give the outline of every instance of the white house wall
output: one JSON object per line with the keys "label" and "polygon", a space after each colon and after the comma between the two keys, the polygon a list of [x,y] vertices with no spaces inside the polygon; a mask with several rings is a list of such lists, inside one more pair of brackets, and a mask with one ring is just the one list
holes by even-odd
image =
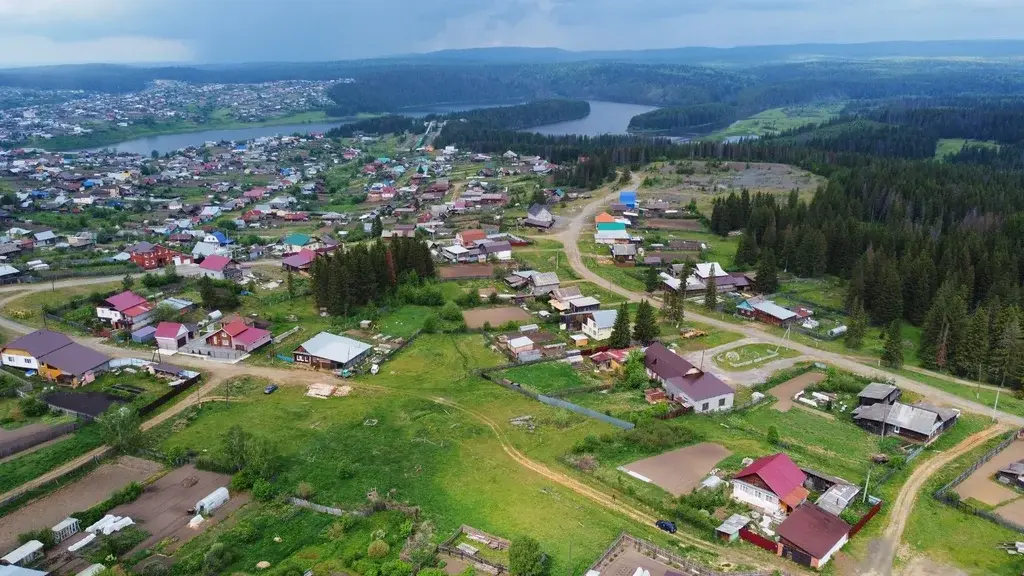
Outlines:
{"label": "white house wall", "polygon": [[776,514],[780,509],[780,502],[778,497],[773,493],[739,480],[732,480],[733,490],[732,497],[736,500],[763,511],[772,514]]}

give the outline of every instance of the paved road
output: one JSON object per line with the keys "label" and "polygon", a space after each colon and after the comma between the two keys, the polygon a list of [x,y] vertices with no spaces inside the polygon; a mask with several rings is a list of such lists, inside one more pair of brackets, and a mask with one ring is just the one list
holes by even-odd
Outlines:
{"label": "paved road", "polygon": [[[766,332],[757,324],[736,324],[700,314],[688,308],[686,312],[686,318],[764,342],[778,344],[794,350],[809,358],[830,364],[848,371],[879,381],[890,379],[899,387],[924,395],[936,402],[968,411],[987,415],[992,413],[992,407],[974,402],[879,368],[868,367],[842,354],[821,350]],[[570,220],[566,229],[555,236],[546,236],[562,242],[571,267],[581,278],[627,298],[632,301],[649,300],[656,306],[661,306],[659,299],[649,294],[634,292],[607,280],[585,267],[577,242],[580,235],[591,226],[594,216],[617,197],[614,193],[600,194]],[[1019,427],[1024,426],[1024,418],[1000,411],[994,415],[999,420]],[[633,187],[638,185],[639,175],[633,174]],[[928,373],[946,379],[945,375]]]}

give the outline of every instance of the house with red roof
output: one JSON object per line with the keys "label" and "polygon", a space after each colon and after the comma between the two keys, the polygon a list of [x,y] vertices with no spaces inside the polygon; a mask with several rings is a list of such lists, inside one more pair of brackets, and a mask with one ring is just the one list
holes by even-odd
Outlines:
{"label": "house with red roof", "polygon": [[475,247],[477,241],[486,239],[487,235],[482,229],[471,229],[469,230],[465,230],[457,233],[455,237],[455,242],[460,245],[466,248],[471,248]]}
{"label": "house with red roof", "polygon": [[270,342],[272,338],[270,331],[247,325],[243,320],[237,320],[224,325],[221,329],[206,336],[204,340],[207,346],[219,348],[225,348],[239,351],[250,352]]}
{"label": "house with red roof", "polygon": [[263,187],[257,187],[243,193],[243,197],[247,199],[252,200],[258,200],[263,198],[267,194],[267,189]]}
{"label": "house with red roof", "polygon": [[161,245],[142,241],[131,246],[128,250],[130,260],[137,265],[147,270],[162,268],[170,264],[186,264],[191,263],[191,258]]}
{"label": "house with red roof", "polygon": [[236,261],[229,257],[215,254],[211,254],[204,259],[199,265],[200,275],[219,280],[237,280],[241,275],[241,271]]}
{"label": "house with red roof", "polygon": [[317,254],[317,251],[303,249],[298,252],[286,257],[282,261],[282,266],[285,270],[289,270],[295,272],[308,272]]}
{"label": "house with red roof", "polygon": [[131,291],[125,291],[108,298],[96,308],[97,317],[102,321],[110,324],[113,329],[134,329],[151,324],[155,305]]}
{"label": "house with red roof", "polygon": [[162,350],[176,351],[187,343],[189,339],[195,336],[194,329],[184,324],[173,322],[161,322],[156,326],[155,338],[158,348]]}
{"label": "house with red roof", "polygon": [[805,501],[810,492],[803,486],[808,476],[785,454],[777,453],[772,455],[761,457],[735,475],[731,482],[733,489],[732,498],[768,514],[777,515],[784,515],[791,512]]}
{"label": "house with red roof", "polygon": [[805,502],[796,508],[789,517],[778,526],[777,531],[779,537],[778,554],[797,563],[817,569],[824,567],[834,554],[843,547],[848,540],[852,527],[840,518],[810,502]]}

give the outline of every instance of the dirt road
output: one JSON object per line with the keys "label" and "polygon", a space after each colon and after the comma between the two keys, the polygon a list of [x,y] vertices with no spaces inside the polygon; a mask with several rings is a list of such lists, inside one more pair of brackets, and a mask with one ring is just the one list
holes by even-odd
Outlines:
{"label": "dirt road", "polygon": [[936,455],[914,470],[891,505],[887,526],[881,538],[872,544],[873,553],[868,559],[866,565],[858,572],[862,576],[888,576],[892,574],[892,565],[907,522],[920,491],[929,478],[944,466],[990,439],[1009,430],[1009,426],[997,425],[970,436],[951,449]]}
{"label": "dirt road", "polygon": [[[858,361],[844,355],[815,348],[765,332],[759,324],[737,324],[702,315],[691,308],[686,309],[686,318],[722,329],[738,333],[761,342],[781,345],[796,351],[807,358],[828,363],[848,371],[879,381],[890,379],[899,387],[919,393],[938,403],[981,414],[991,414],[991,407],[983,405],[893,373],[863,365]],[[610,192],[599,195],[570,220],[566,229],[558,234],[544,237],[557,239],[562,242],[571,267],[581,278],[634,301],[645,299],[660,307],[661,303],[659,298],[650,294],[634,292],[605,279],[587,268],[583,262],[578,243],[579,236],[589,227],[595,214],[618,196]],[[1024,425],[1024,418],[999,411],[995,415],[998,420],[1019,427]],[[944,379],[949,379],[944,375],[918,370],[929,375]],[[633,174],[633,187],[638,186],[640,175]]]}

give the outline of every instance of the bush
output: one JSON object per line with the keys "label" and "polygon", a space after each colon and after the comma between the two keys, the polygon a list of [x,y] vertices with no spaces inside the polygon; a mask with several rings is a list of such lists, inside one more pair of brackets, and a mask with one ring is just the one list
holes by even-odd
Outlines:
{"label": "bush", "polygon": [[462,311],[458,305],[454,302],[447,302],[442,308],[439,315],[444,320],[454,321],[463,320]]}
{"label": "bush", "polygon": [[770,444],[774,445],[778,445],[780,440],[779,435],[778,429],[774,425],[770,425],[767,430],[766,439]]}
{"label": "bush", "polygon": [[390,548],[388,544],[382,540],[374,540],[369,546],[367,550],[367,557],[374,559],[383,559],[389,554]]}
{"label": "bush", "polygon": [[429,314],[424,320],[422,327],[422,331],[427,334],[432,334],[437,332],[438,328],[438,320],[437,316],[433,314]]}
{"label": "bush", "polygon": [[252,495],[256,500],[266,502],[274,498],[276,491],[273,485],[265,479],[258,479],[253,483],[252,490]]}
{"label": "bush", "polygon": [[44,402],[34,397],[29,396],[21,399],[19,402],[19,407],[23,415],[30,418],[44,416],[49,410],[49,406]]}
{"label": "bush", "polygon": [[217,542],[212,545],[204,555],[202,561],[202,566],[205,573],[211,576],[223,573],[227,567],[233,560],[233,552],[223,543]]}
{"label": "bush", "polygon": [[315,488],[309,483],[304,481],[299,483],[296,489],[296,497],[306,500],[312,498],[315,493]]}
{"label": "bush", "polygon": [[482,330],[485,332],[489,332],[492,330],[492,326],[490,322],[489,321],[485,321],[482,326]]}
{"label": "bush", "polygon": [[89,555],[90,559],[94,562],[100,563],[105,561],[110,557],[118,558],[137,546],[149,537],[149,533],[135,527],[130,526],[112,534],[100,537],[98,541],[98,545],[94,545]]}
{"label": "bush", "polygon": [[492,292],[488,297],[488,302],[493,305],[498,304],[500,300],[499,296],[496,292]]}
{"label": "bush", "polygon": [[401,560],[394,560],[384,563],[381,567],[381,576],[411,576],[412,572],[412,565]]}
{"label": "bush", "polygon": [[24,544],[30,541],[36,540],[44,544],[44,549],[50,549],[56,544],[53,533],[50,529],[42,528],[41,529],[25,532],[18,535],[18,540],[19,544]]}

